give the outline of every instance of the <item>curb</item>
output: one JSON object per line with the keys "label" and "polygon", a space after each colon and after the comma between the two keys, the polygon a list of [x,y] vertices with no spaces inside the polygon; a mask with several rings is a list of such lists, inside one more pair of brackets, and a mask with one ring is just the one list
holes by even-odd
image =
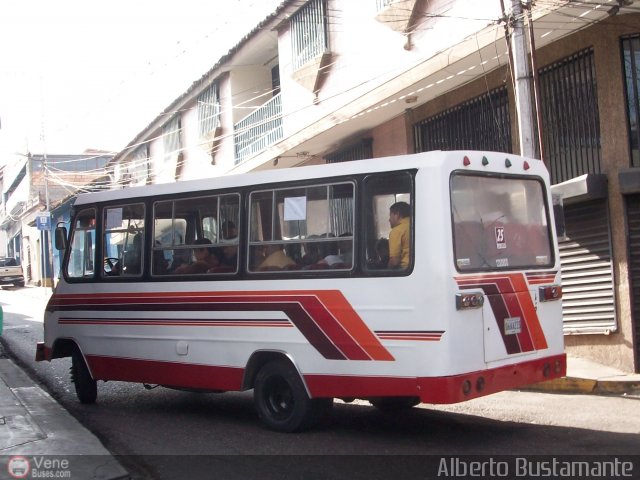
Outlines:
{"label": "curb", "polygon": [[614,395],[631,395],[640,394],[640,381],[634,381],[598,380],[573,377],[564,377],[547,381],[525,387],[524,390],[536,391],[550,393],[565,393]]}

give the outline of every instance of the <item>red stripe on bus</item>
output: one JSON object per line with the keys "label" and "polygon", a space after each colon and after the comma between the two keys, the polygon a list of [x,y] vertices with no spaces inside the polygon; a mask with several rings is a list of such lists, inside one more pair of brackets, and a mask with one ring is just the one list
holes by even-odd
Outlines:
{"label": "red stripe on bus", "polygon": [[110,380],[157,384],[166,386],[231,391],[241,391],[244,369],[236,367],[203,365],[153,360],[146,360],[94,355],[87,355],[86,358],[94,380]]}
{"label": "red stripe on bus", "polygon": [[275,309],[285,312],[296,326],[310,342],[325,358],[336,359],[393,361],[394,357],[383,346],[346,299],[340,291],[301,291],[297,291],[171,292],[54,295],[49,304],[49,309],[80,310],[84,307],[93,310],[101,306],[122,309],[127,306],[133,307],[148,306],[155,310],[165,307],[170,311],[174,305],[183,309],[188,306],[190,311],[199,310],[207,310],[206,305],[215,306],[217,311],[224,311],[226,306],[231,310],[270,310]]}

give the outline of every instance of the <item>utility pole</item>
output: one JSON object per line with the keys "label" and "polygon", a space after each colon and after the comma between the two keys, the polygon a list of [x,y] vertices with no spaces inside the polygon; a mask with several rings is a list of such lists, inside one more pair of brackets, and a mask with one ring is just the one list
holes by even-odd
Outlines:
{"label": "utility pole", "polygon": [[511,16],[510,20],[512,29],[511,40],[511,47],[513,54],[513,65],[512,69],[515,81],[515,98],[518,121],[518,130],[520,146],[520,154],[524,156],[534,158],[535,152],[532,100],[531,77],[527,56],[526,37],[524,25],[524,16],[521,0],[512,0]]}

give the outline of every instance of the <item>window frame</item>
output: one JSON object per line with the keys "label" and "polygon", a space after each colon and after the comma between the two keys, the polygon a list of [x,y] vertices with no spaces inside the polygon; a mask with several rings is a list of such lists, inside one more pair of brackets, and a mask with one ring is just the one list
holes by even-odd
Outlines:
{"label": "window frame", "polygon": [[298,70],[314,59],[325,53],[329,52],[329,24],[327,14],[327,0],[311,0],[303,6],[290,17],[290,24],[292,55],[292,63],[294,71]]}
{"label": "window frame", "polygon": [[[475,172],[471,172],[462,170],[455,170],[450,173],[449,182],[450,226],[452,235],[451,252],[455,270],[462,274],[467,274],[491,272],[502,272],[512,270],[524,271],[525,270],[547,270],[553,267],[556,263],[556,259],[555,250],[553,246],[553,226],[551,220],[551,206],[548,201],[548,192],[545,188],[544,180],[540,177],[536,176]],[[544,210],[546,225],[546,237],[549,249],[549,261],[543,264],[524,264],[500,266],[492,266],[460,269],[457,259],[458,257],[457,251],[459,246],[456,237],[456,222],[454,217],[453,190],[452,185],[453,179],[458,176],[463,176],[481,178],[508,179],[513,180],[523,180],[537,183],[540,187],[541,196],[544,203]]]}
{"label": "window frame", "polygon": [[[237,276],[242,270],[242,265],[240,261],[240,224],[242,216],[242,202],[243,196],[241,190],[231,191],[199,192],[199,195],[185,196],[173,196],[169,198],[155,199],[150,200],[151,208],[150,224],[152,229],[151,236],[153,243],[151,250],[152,260],[150,266],[150,278],[155,279],[171,277],[175,280],[175,275],[187,276],[189,280],[212,275]],[[173,272],[159,273],[155,272],[153,256],[161,251],[165,259],[164,252],[170,250],[174,255],[176,250],[188,251],[192,255],[194,250],[203,247],[195,242],[204,238],[208,238],[212,243],[205,248],[215,249],[224,255],[223,248],[236,247],[236,258],[235,267],[232,271],[220,268],[218,272],[188,273],[177,273]],[[159,204],[170,203],[172,211],[171,216],[172,226],[177,219],[182,219],[187,217],[177,217],[176,205],[183,202],[185,203],[190,201],[199,202],[214,199],[216,203],[215,211],[216,217],[216,237],[213,239],[206,237],[203,223],[204,217],[199,214],[203,213],[198,209],[198,216],[194,217],[191,224],[186,220],[185,237],[183,243],[175,243],[175,238],[172,233],[172,243],[167,245],[161,243],[159,247],[155,244],[158,240],[156,219],[157,220],[156,210]],[[223,199],[235,197],[237,201],[237,213],[234,218],[235,222],[236,236],[232,238],[224,238],[222,227],[229,219],[221,220]],[[195,208],[199,208],[195,202]]]}
{"label": "window frame", "polygon": [[[297,277],[319,274],[324,272],[352,274],[358,267],[357,248],[358,234],[357,236],[358,181],[353,177],[333,179],[322,178],[316,183],[302,183],[296,182],[265,186],[249,191],[247,197],[247,214],[246,253],[244,261],[244,266],[248,274],[262,276],[273,274],[280,276],[286,274]],[[351,185],[351,198],[351,230],[349,236],[337,237],[326,237],[318,236],[309,241],[309,237],[294,239],[284,239],[282,230],[279,239],[274,239],[274,232],[281,230],[281,224],[275,223],[278,219],[285,222],[280,216],[278,193],[289,191],[325,188],[327,202],[337,197],[331,196],[331,187],[341,187]],[[261,270],[252,265],[254,252],[261,247],[266,249],[272,245],[283,245],[283,251],[287,245],[294,247],[298,246],[300,255],[307,244],[336,244],[333,248],[338,250],[340,242],[351,242],[351,263],[347,268],[347,262],[336,262],[335,267],[319,268],[315,269],[296,260],[296,265],[289,268],[266,270]],[[271,236],[269,240],[253,240],[254,196],[271,192],[270,225],[269,229]],[[331,209],[328,203],[326,228],[331,228]]]}

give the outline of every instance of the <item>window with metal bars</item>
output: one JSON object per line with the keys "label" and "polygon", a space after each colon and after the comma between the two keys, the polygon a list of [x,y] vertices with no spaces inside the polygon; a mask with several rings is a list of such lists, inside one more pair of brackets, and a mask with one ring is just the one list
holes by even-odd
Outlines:
{"label": "window with metal bars", "polygon": [[168,123],[164,125],[163,130],[164,164],[161,170],[161,175],[176,180],[180,177],[183,160],[181,133],[181,119],[176,114]]}
{"label": "window with metal bars", "polygon": [[556,184],[587,173],[601,173],[601,144],[594,57],[593,48],[588,48],[543,68],[539,72],[545,161],[549,167],[552,183]]}
{"label": "window with metal bars", "polygon": [[496,151],[511,153],[512,149],[510,126],[510,117],[508,93],[506,87],[501,87],[417,123],[414,126],[416,152],[422,152],[434,150],[449,150],[466,149]]}
{"label": "window with metal bars", "polygon": [[292,48],[293,68],[296,70],[320,55],[328,51],[328,26],[326,0],[311,0],[293,15],[290,20],[291,28]]}
{"label": "window with metal bars", "polygon": [[372,158],[373,154],[372,147],[373,140],[371,138],[362,140],[355,144],[350,145],[337,151],[324,156],[327,163],[337,163],[349,161],[367,159]]}
{"label": "window with metal bars", "polygon": [[151,175],[149,157],[150,159],[149,144],[145,143],[137,148],[134,153],[132,160],[129,166],[129,171],[133,184],[147,183],[150,179]]}
{"label": "window with metal bars", "polygon": [[627,110],[628,133],[629,137],[631,156],[631,166],[636,167],[640,167],[640,128],[638,124],[640,115],[640,35],[633,35],[635,36],[623,38],[621,42],[622,46],[622,58],[625,75],[625,91]]}
{"label": "window with metal bars", "polygon": [[217,84],[213,83],[203,92],[198,97],[197,106],[199,129],[200,137],[203,138],[220,126],[220,116],[221,108],[220,104]]}

